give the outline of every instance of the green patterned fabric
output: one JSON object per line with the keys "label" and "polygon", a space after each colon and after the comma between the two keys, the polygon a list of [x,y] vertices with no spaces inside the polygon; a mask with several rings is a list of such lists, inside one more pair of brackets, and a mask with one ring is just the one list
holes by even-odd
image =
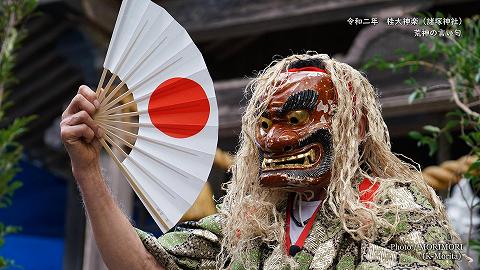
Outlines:
{"label": "green patterned fabric", "polygon": [[[361,241],[356,241],[347,233],[343,230],[339,221],[335,219],[327,219],[320,212],[305,242],[303,250],[295,255],[294,259],[298,264],[300,269],[401,269],[457,269],[455,258],[448,257],[454,254],[459,257],[461,250],[438,250],[446,247],[437,245],[442,243],[450,243],[451,237],[440,225],[436,218],[422,216],[418,214],[400,215],[401,221],[398,225],[392,239],[390,230],[380,229],[377,239],[373,242]],[[221,228],[222,221],[219,215],[213,215],[204,218],[197,222],[188,222],[180,224],[171,231],[158,238],[139,230],[137,232],[148,251],[167,269],[215,269],[216,256],[220,250],[221,239],[222,235]],[[392,202],[398,203],[402,207],[413,209],[432,210],[431,206],[421,193],[411,185],[400,184],[392,189]],[[250,253],[258,262],[258,269],[266,269],[263,265],[275,265],[275,269],[289,269],[284,261],[265,245],[260,245]],[[234,262],[231,269],[243,269],[242,265]],[[437,244],[436,246],[427,244]]]}

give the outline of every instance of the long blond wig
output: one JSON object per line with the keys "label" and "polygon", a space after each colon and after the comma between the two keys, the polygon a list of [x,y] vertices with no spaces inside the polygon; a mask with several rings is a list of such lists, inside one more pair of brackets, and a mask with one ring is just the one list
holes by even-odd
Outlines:
{"label": "long blond wig", "polygon": [[[332,122],[333,154],[332,176],[327,192],[327,196],[323,203],[323,208],[328,208],[335,218],[339,219],[344,230],[357,240],[362,239],[373,241],[379,227],[395,228],[398,221],[400,209],[379,202],[369,207],[359,201],[359,191],[353,187],[356,179],[368,176],[381,183],[377,193],[378,197],[395,183],[413,183],[429,201],[434,210],[426,214],[437,216],[443,226],[451,235],[456,236],[448,222],[442,203],[431,188],[427,186],[418,168],[398,158],[391,150],[389,134],[381,113],[380,106],[375,89],[361,73],[350,66],[330,58],[326,55],[310,52],[306,54],[294,55],[273,62],[253,79],[246,89],[246,95],[250,98],[242,118],[242,130],[240,136],[240,144],[232,169],[232,181],[228,183],[227,190],[220,213],[224,220],[222,249],[218,258],[219,268],[227,267],[229,262],[241,262],[247,270],[259,263],[249,253],[260,243],[275,246],[274,252],[292,264],[292,260],[283,254],[284,228],[284,218],[280,209],[287,199],[287,191],[267,189],[260,186],[258,178],[259,170],[259,152],[254,140],[257,125],[279,83],[276,79],[280,73],[285,72],[292,61],[319,59],[324,63],[326,72],[330,75],[337,92],[338,104]],[[366,135],[359,138],[359,124],[363,114],[366,119]],[[392,212],[396,217],[394,223],[387,221],[381,213]]]}

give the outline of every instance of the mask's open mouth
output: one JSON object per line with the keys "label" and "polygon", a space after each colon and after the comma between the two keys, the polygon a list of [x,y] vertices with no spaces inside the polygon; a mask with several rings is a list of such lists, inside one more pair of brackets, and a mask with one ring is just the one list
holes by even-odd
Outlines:
{"label": "mask's open mouth", "polygon": [[309,168],[315,166],[318,162],[320,158],[320,150],[318,146],[317,147],[313,146],[314,147],[309,147],[305,150],[299,153],[296,153],[289,156],[285,156],[277,158],[271,158],[265,157],[262,162],[261,167],[263,172],[275,170],[300,169],[304,169]]}
{"label": "mask's open mouth", "polygon": [[301,140],[292,152],[269,152],[259,151],[259,172],[260,182],[262,186],[273,188],[300,187],[309,186],[316,181],[320,181],[331,169],[332,159],[332,142],[329,130],[325,129],[318,129],[311,133],[311,135]]}

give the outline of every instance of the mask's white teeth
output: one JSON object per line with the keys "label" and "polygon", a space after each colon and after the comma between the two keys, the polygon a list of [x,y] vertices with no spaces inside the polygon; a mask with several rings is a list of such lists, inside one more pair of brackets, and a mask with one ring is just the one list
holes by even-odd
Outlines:
{"label": "mask's white teeth", "polygon": [[305,157],[303,165],[310,165],[309,158],[307,157]]}
{"label": "mask's white teeth", "polygon": [[315,152],[312,148],[307,154],[307,158],[311,158],[310,159],[311,162],[315,162]]}
{"label": "mask's white teeth", "polygon": [[[310,149],[308,152],[299,154],[297,155],[280,158],[276,159],[268,158],[264,158],[261,165],[263,169],[286,168],[290,168],[307,167],[312,166],[315,162],[316,155],[314,149]],[[292,162],[292,164],[278,164],[288,161],[292,161],[292,160],[297,162]],[[303,157],[303,161],[301,160]]]}

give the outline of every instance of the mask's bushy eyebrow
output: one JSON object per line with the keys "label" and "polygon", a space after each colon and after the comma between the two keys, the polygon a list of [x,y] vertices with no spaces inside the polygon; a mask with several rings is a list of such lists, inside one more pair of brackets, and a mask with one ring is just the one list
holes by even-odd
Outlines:
{"label": "mask's bushy eyebrow", "polygon": [[318,95],[317,91],[309,89],[308,89],[296,93],[288,97],[287,101],[284,103],[280,110],[280,113],[284,113],[295,110],[311,110],[315,108],[318,99]]}

